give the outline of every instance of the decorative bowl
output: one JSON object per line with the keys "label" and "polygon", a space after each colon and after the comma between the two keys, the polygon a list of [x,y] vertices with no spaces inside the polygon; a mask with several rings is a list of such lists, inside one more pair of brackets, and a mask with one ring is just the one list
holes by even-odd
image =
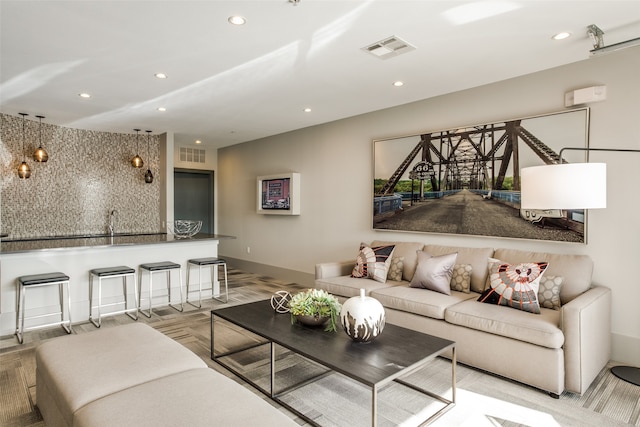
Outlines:
{"label": "decorative bowl", "polygon": [[295,317],[298,322],[303,325],[312,327],[321,326],[325,324],[330,318],[329,316],[323,316],[301,315],[296,315]]}
{"label": "decorative bowl", "polygon": [[202,225],[202,221],[188,220],[175,220],[173,223],[169,222],[167,223],[167,227],[170,233],[171,233],[177,238],[189,238],[193,236],[198,233],[201,229]]}

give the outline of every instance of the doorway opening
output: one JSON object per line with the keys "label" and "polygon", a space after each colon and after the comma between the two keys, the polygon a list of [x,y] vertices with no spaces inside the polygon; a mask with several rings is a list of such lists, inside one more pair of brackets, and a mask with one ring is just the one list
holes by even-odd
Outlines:
{"label": "doorway opening", "polygon": [[174,219],[194,220],[198,220],[202,221],[201,233],[215,234],[214,225],[214,171],[203,170],[181,169],[176,168],[174,171]]}

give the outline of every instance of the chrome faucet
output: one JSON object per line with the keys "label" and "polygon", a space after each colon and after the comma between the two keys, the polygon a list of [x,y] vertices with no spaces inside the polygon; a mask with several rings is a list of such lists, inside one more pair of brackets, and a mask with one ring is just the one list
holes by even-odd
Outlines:
{"label": "chrome faucet", "polygon": [[110,236],[113,236],[115,231],[115,216],[117,212],[115,209],[113,210],[111,210],[109,214],[109,232]]}

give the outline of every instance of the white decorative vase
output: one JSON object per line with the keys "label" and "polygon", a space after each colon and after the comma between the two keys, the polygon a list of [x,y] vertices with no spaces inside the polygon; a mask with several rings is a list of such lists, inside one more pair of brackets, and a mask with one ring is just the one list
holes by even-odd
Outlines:
{"label": "white decorative vase", "polygon": [[354,341],[361,342],[369,342],[373,340],[382,333],[385,325],[385,313],[384,308],[380,302],[374,298],[365,296],[365,290],[360,288],[360,296],[349,298],[342,306],[340,314],[341,322],[345,331]]}

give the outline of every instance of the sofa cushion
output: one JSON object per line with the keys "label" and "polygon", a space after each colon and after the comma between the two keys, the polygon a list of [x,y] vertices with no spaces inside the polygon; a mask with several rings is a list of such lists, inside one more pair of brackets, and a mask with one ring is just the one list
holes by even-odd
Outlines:
{"label": "sofa cushion", "polygon": [[497,249],[494,254],[494,257],[506,262],[512,263],[536,261],[545,261],[549,263],[548,267],[545,274],[553,276],[559,276],[563,277],[563,283],[560,292],[560,296],[562,304],[566,304],[590,288],[593,269],[593,262],[589,256],[585,255],[571,255],[524,251],[512,249]]}
{"label": "sofa cushion", "polygon": [[540,280],[548,264],[544,262],[536,263],[523,263],[513,264],[492,262],[490,265],[490,288],[485,290],[478,299],[478,301],[491,304],[506,306],[533,313],[540,314],[540,309],[537,297]]}
{"label": "sofa cushion", "polygon": [[425,252],[421,251],[417,251],[418,263],[414,276],[410,283],[410,287],[417,288],[422,288],[442,293],[448,295],[451,293],[450,284],[457,255],[456,253],[439,256],[432,256]]}
{"label": "sofa cushion", "polygon": [[471,290],[480,294],[484,289],[488,271],[487,266],[488,258],[493,256],[494,250],[491,248],[477,248],[431,245],[425,245],[423,250],[433,256],[438,256],[453,253],[458,253],[457,264],[468,264],[472,266],[471,279]]}
{"label": "sofa cushion", "polygon": [[417,258],[416,251],[420,250],[424,247],[424,243],[414,242],[396,242],[380,241],[376,240],[371,243],[371,246],[375,246],[394,245],[395,247],[393,257],[403,257],[404,260],[403,280],[411,281],[417,265]]}
{"label": "sofa cushion", "polygon": [[451,290],[468,293],[470,292],[470,284],[471,278],[472,266],[468,264],[456,264],[454,267],[450,285]]}
{"label": "sofa cushion", "polygon": [[476,299],[478,294],[469,294],[461,292],[452,291],[450,296],[441,293],[428,290],[408,287],[405,282],[405,286],[397,286],[389,288],[382,288],[372,291],[370,295],[380,301],[385,308],[389,308],[411,313],[436,319],[444,319],[446,309],[470,298]]}
{"label": "sofa cushion", "polygon": [[372,280],[365,280],[348,276],[339,276],[335,277],[315,280],[315,287],[319,289],[323,289],[331,294],[346,297],[360,296],[360,289],[365,289],[365,293],[369,295],[371,291],[382,288],[386,288],[392,286],[397,286],[407,282],[396,282],[388,279],[385,284]]}
{"label": "sofa cushion", "polygon": [[[472,300],[467,300],[448,307],[445,313],[445,320],[449,323],[526,342],[554,349],[560,349],[564,342],[564,335],[559,326],[560,312],[556,310],[542,309],[539,315],[534,314],[519,310],[515,310],[508,307],[485,304]],[[503,356],[508,359],[508,353]]]}

